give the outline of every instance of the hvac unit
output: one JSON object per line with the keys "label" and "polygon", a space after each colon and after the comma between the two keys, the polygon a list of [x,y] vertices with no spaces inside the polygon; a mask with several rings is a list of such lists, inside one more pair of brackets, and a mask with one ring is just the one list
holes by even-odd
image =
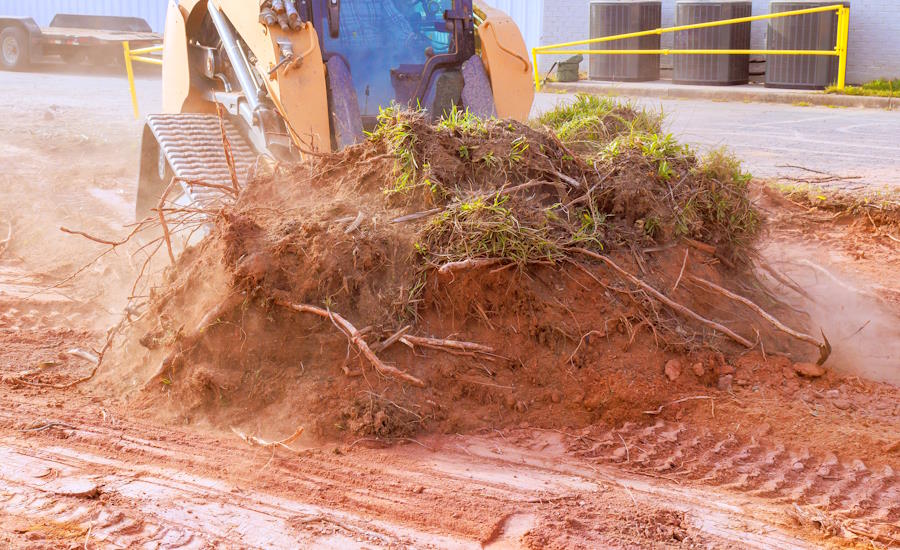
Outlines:
{"label": "hvac unit", "polygon": [[[769,20],[767,39],[767,50],[833,50],[836,46],[838,19],[836,11],[823,12],[778,18]],[[765,86],[775,88],[822,89],[836,82],[838,74],[838,58],[834,56],[790,55],[767,55]],[[793,1],[773,1],[770,5],[771,14],[839,4],[849,7],[849,2],[791,0]]]}
{"label": "hvac unit", "polygon": [[[590,23],[590,38],[598,38],[615,35],[657,29],[661,27],[661,2],[641,0],[600,0],[591,2]],[[650,81],[659,79],[660,71],[659,55],[601,54],[590,56],[590,78],[596,80],[621,81]],[[591,44],[593,50],[660,50],[660,35],[650,35],[641,37]]]}
{"label": "hvac unit", "polygon": [[[674,56],[673,82],[680,84],[726,85],[745,84],[749,82],[749,55],[705,55],[692,54]],[[745,50],[750,48],[750,22],[680,31],[675,33],[674,49],[712,49]],[[743,0],[738,1],[722,0],[712,1],[704,0],[681,0],[676,3],[676,25],[679,26],[752,16],[752,2]]]}

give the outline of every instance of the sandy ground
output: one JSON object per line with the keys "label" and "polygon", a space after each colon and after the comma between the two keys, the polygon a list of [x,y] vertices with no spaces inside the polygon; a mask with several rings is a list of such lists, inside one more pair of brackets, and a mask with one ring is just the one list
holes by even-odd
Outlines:
{"label": "sandy ground", "polygon": [[[15,548],[217,547],[222,548],[756,548],[897,547],[900,543],[900,389],[864,379],[889,379],[898,370],[896,309],[889,307],[900,259],[888,239],[849,239],[858,229],[835,226],[821,236],[815,222],[788,224],[800,209],[775,230],[770,244],[789,264],[798,258],[789,246],[800,246],[835,274],[857,267],[852,286],[875,293],[885,310],[851,292],[837,317],[884,328],[873,340],[862,340],[863,357],[845,357],[842,363],[855,376],[809,381],[781,368],[738,367],[733,388],[708,388],[707,398],[684,401],[635,422],[598,424],[577,432],[536,430],[530,426],[428,437],[387,448],[368,440],[298,449],[251,447],[232,433],[174,425],[159,425],[117,399],[98,399],[83,389],[61,390],[0,383],[0,546]],[[66,278],[105,248],[59,231],[61,226],[117,237],[130,221],[141,123],[133,119],[125,81],[117,76],[43,73],[0,76],[0,232],[10,220],[13,239],[0,261],[0,375],[41,368],[67,381],[89,372],[91,365],[67,352],[97,346],[128,289],[134,263],[127,249],[107,256],[73,281]],[[140,93],[145,113],[159,102],[158,79],[140,80]],[[695,385],[684,383],[672,397],[697,397]],[[820,293],[833,294],[835,285],[824,275]],[[796,266],[795,277],[812,277],[813,268]],[[864,351],[876,347],[883,361]],[[861,160],[851,168],[862,170],[869,165]],[[859,264],[885,266],[866,271]],[[661,371],[651,378],[665,384]]]}

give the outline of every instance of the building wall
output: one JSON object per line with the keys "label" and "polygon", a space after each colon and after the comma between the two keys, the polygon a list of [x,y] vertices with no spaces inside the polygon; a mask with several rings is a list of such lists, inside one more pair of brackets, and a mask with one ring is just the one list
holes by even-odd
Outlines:
{"label": "building wall", "polygon": [[0,15],[25,16],[32,17],[39,26],[47,26],[55,14],[62,13],[92,15],[129,16],[144,18],[155,32],[163,32],[167,4],[167,0],[9,0],[0,0]]}
{"label": "building wall", "polygon": [[[848,82],[857,83],[883,77],[900,77],[900,0],[850,0],[851,8],[850,34],[848,48]],[[589,38],[589,0],[544,0],[544,17],[540,41],[542,45]],[[759,21],[752,24],[751,48],[765,48],[767,22]],[[662,25],[675,26],[675,0],[663,0]],[[769,0],[752,0],[754,16],[769,13]],[[556,58],[551,56],[541,56],[539,63],[542,71],[547,71]],[[662,47],[671,47],[674,37],[670,34],[662,35]],[[662,60],[663,67],[671,67],[672,60],[664,56]]]}
{"label": "building wall", "polygon": [[545,3],[552,3],[557,0],[484,0],[483,3],[503,11],[511,16],[519,26],[529,50],[541,44],[541,29]]}
{"label": "building wall", "polygon": [[[546,0],[544,4],[543,27],[540,44],[545,45],[580,40],[589,38],[590,27],[589,4],[588,0]],[[568,56],[539,56],[538,65],[543,75],[550,70],[553,63]],[[587,70],[587,63],[582,65],[583,72]]]}

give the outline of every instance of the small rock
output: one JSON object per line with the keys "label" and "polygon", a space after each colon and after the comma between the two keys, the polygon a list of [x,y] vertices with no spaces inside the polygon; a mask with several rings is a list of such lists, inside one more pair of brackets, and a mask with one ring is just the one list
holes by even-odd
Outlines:
{"label": "small rock", "polygon": [[674,381],[678,379],[681,375],[682,367],[681,361],[677,359],[672,359],[666,362],[664,369],[664,372],[670,381]]}
{"label": "small rock", "polygon": [[420,485],[413,487],[410,491],[415,494],[420,494],[424,492],[424,487]]}
{"label": "small rock", "polygon": [[802,471],[805,467],[803,463],[799,462],[795,462],[792,466],[792,470],[797,472]]}
{"label": "small rock", "polygon": [[733,379],[733,375],[727,374],[729,375],[724,375],[719,377],[717,385],[718,389],[722,391],[730,391],[732,386]]}
{"label": "small rock", "polygon": [[556,403],[560,403],[562,398],[562,396],[560,392],[556,390],[555,390],[551,392],[550,397],[551,402]]}
{"label": "small rock", "polygon": [[691,368],[692,368],[693,373],[698,377],[702,377],[705,373],[705,368],[703,364],[699,362],[693,364]]}
{"label": "small rock", "polygon": [[842,410],[846,410],[850,409],[852,405],[848,400],[842,399],[835,399],[832,403],[837,409]]}
{"label": "small rock", "polygon": [[821,366],[811,363],[795,363],[793,366],[794,371],[799,375],[810,378],[816,378],[824,376],[826,374],[826,370]]}
{"label": "small rock", "polygon": [[832,399],[835,399],[840,397],[840,392],[837,390],[833,389],[825,392],[825,396]]}
{"label": "small rock", "polygon": [[602,396],[598,393],[585,398],[583,405],[587,410],[596,410],[601,408],[603,401],[602,402]]}

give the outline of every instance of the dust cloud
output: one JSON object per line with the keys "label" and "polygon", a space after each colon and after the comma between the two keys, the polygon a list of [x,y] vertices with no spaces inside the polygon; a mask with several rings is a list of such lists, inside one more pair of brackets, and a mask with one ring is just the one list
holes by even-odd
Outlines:
{"label": "dust cloud", "polygon": [[846,375],[852,375],[900,385],[900,315],[887,305],[879,293],[884,290],[842,272],[836,262],[832,262],[828,253],[814,247],[795,244],[775,243],[767,245],[761,252],[764,258],[777,270],[804,291],[807,296],[773,281],[773,289],[789,306],[808,314],[808,331],[817,336],[823,331],[832,344],[833,352],[825,366]]}

